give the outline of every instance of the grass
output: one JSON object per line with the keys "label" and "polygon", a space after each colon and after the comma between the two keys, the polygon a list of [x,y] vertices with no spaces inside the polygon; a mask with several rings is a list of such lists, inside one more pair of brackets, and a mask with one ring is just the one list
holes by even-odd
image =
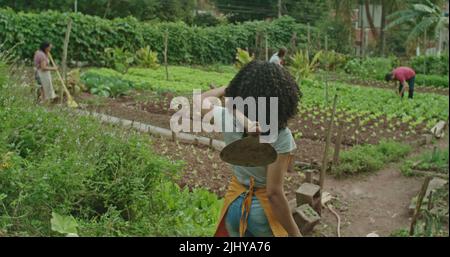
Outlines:
{"label": "grass", "polygon": [[411,147],[407,145],[392,141],[382,141],[377,145],[364,145],[356,146],[349,150],[341,153],[340,157],[340,161],[333,171],[336,176],[354,175],[359,173],[374,172],[380,170],[387,163],[397,161],[409,154],[411,150]]}
{"label": "grass", "polygon": [[424,153],[419,156],[405,161],[402,166],[401,169],[402,174],[406,176],[413,176],[419,174],[413,170],[424,171],[432,171],[448,175],[449,169],[448,162],[449,164],[449,148],[445,149],[441,149],[431,150]]}

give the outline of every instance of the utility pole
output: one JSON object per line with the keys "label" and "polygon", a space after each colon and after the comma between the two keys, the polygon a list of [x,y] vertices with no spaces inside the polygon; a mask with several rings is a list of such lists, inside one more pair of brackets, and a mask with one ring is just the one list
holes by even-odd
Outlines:
{"label": "utility pole", "polygon": [[74,2],[74,12],[77,13],[78,5],[78,1],[76,0]]}
{"label": "utility pole", "polygon": [[278,0],[278,18],[281,18],[282,14],[282,9],[281,11],[282,5],[282,0]]}

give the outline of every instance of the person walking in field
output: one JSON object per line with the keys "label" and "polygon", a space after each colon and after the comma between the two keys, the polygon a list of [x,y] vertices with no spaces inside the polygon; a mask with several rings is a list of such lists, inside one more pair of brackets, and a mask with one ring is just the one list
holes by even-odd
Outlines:
{"label": "person walking in field", "polygon": [[47,42],[43,42],[38,50],[34,53],[34,61],[35,75],[40,93],[42,102],[48,102],[53,100],[57,97],[54,90],[53,86],[52,81],[51,71],[56,71],[58,67],[49,67],[49,60],[48,56],[53,46]]}
{"label": "person walking in field", "polygon": [[[277,64],[259,61],[253,61],[247,65],[237,74],[228,87],[216,88],[202,94],[202,103],[207,102],[211,108],[202,110],[202,116],[213,111],[215,117],[222,117],[219,124],[224,130],[230,122],[243,124],[245,133],[224,131],[224,140],[227,145],[251,135],[251,131],[265,135],[259,126],[258,119],[252,121],[248,119],[248,109],[241,112],[237,109],[227,108],[218,105],[214,106],[207,98],[211,97],[233,99],[240,97],[244,99],[251,97],[257,101],[263,101],[261,97],[278,97],[278,132],[275,139],[271,144],[277,153],[277,158],[275,162],[267,166],[261,167],[254,167],[232,166],[234,176],[229,184],[215,236],[220,237],[226,236],[237,237],[267,237],[302,236],[294,220],[283,187],[283,183],[293,152],[297,147],[291,132],[287,126],[288,120],[296,114],[301,93],[297,84],[289,72]],[[270,120],[271,111],[269,106],[266,110],[266,121]]]}
{"label": "person walking in field", "polygon": [[409,93],[409,99],[413,99],[414,95],[414,89],[415,83],[416,73],[412,68],[406,67],[398,67],[391,72],[387,74],[386,73],[385,79],[387,82],[392,81],[399,81],[399,88],[398,92],[401,98],[405,97],[404,96],[405,91],[408,89]]}
{"label": "person walking in field", "polygon": [[270,60],[270,63],[274,63],[281,66],[284,66],[284,59],[287,53],[287,49],[285,48],[280,48],[278,52],[273,55]]}

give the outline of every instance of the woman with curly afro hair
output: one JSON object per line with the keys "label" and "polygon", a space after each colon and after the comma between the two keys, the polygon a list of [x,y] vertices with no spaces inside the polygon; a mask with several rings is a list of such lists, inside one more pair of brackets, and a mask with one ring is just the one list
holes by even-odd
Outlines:
{"label": "woman with curly afro hair", "polygon": [[[212,108],[202,109],[202,115],[213,111],[215,120],[218,116],[223,130],[231,119],[234,124],[239,123],[244,127],[244,132],[224,131],[224,139],[226,146],[252,133],[263,135],[271,131],[262,131],[259,122],[264,117],[257,117],[261,110],[256,110],[256,119],[250,121],[248,113],[249,108],[239,109],[220,106],[215,106],[208,100],[212,97],[220,98],[225,97],[226,101],[240,97],[244,99],[253,98],[256,102],[265,100],[260,97],[266,97],[265,121],[271,121],[270,117],[277,110],[272,110],[269,104],[269,97],[278,97],[278,132],[275,139],[270,141],[277,154],[276,162],[264,167],[247,167],[232,165],[233,177],[228,188],[218,226],[215,236],[249,237],[292,236],[302,236],[294,220],[290,210],[288,202],[283,189],[283,181],[292,157],[292,152],[297,148],[291,132],[287,126],[289,120],[297,113],[299,100],[302,95],[296,82],[286,69],[277,64],[259,61],[253,61],[244,67],[234,78],[228,87],[217,88],[202,94],[202,103],[208,102]],[[256,104],[256,109],[261,105]]]}

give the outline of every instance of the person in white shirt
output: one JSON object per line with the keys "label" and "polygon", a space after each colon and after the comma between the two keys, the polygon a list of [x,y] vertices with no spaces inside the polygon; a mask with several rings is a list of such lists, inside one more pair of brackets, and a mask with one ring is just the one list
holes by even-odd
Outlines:
{"label": "person in white shirt", "polygon": [[270,60],[270,63],[274,63],[279,65],[282,66],[284,65],[284,57],[286,56],[287,50],[286,48],[280,48],[278,52],[273,55]]}

